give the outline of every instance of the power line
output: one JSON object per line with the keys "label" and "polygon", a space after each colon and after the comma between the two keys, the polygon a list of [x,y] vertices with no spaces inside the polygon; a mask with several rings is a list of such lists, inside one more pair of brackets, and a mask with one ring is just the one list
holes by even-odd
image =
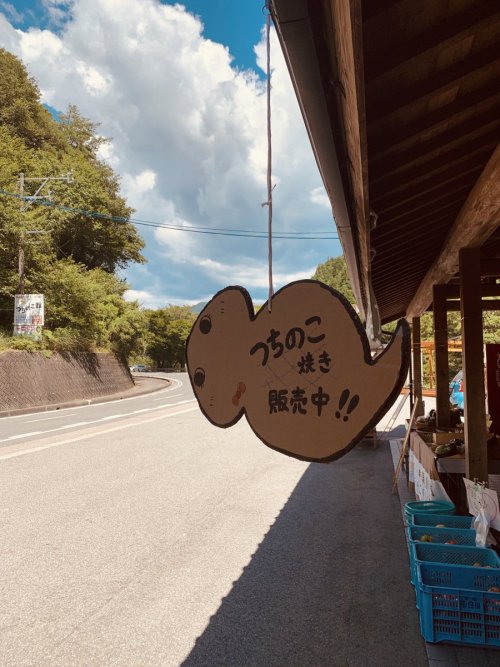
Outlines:
{"label": "power line", "polygon": [[[31,197],[17,194],[0,189],[0,195],[21,199],[43,206],[71,213],[76,213],[88,217],[122,223],[130,223],[147,227],[202,234],[227,236],[247,238],[267,238],[267,232],[248,230],[208,227],[183,226],[140,219],[119,217],[88,210],[56,204],[45,199],[35,200]],[[309,231],[307,232],[281,232],[274,234],[275,238],[298,240],[338,240],[338,236],[335,232],[321,231]]]}

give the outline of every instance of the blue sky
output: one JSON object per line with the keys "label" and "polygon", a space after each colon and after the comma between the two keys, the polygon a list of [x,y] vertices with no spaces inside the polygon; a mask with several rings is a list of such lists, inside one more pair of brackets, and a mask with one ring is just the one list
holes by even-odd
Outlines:
{"label": "blue sky", "polygon": [[[265,231],[268,211],[260,205],[266,199],[265,50],[261,32],[265,22],[261,1],[193,0],[178,4],[149,0],[0,0],[0,45],[19,56],[39,85],[44,103],[51,108],[65,110],[68,104],[76,104],[84,115],[101,124],[102,134],[113,139],[100,154],[120,176],[122,193],[136,210],[134,217],[177,226],[185,230],[195,227]],[[267,240],[139,228],[146,244],[147,265],[129,267],[124,274],[131,288],[127,297],[150,307],[207,300],[215,292],[231,283],[245,286],[257,302],[265,300],[267,293]],[[273,91],[272,95],[273,135],[274,229],[292,233],[316,230],[335,231],[332,213],[321,182],[279,46],[272,35]],[[275,290],[293,279],[311,276],[317,264],[341,253],[338,241],[275,240],[273,245]]]}

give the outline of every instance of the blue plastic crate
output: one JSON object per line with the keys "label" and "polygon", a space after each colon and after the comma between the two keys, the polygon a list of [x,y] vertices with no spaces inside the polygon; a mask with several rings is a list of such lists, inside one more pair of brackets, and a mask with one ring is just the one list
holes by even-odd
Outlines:
{"label": "blue plastic crate", "polygon": [[466,566],[473,567],[475,563],[479,563],[481,567],[500,568],[500,559],[494,551],[488,548],[484,548],[472,546],[465,546],[438,544],[419,542],[412,542],[410,550],[410,559],[411,581],[415,585],[417,581],[417,562],[445,563],[451,566]]}
{"label": "blue plastic crate", "polygon": [[476,546],[476,531],[471,529],[447,528],[439,528],[432,526],[418,526],[412,525],[407,528],[408,546],[410,551],[411,542],[421,541],[423,536],[427,536],[431,538],[430,542],[427,540],[423,543],[444,544],[452,540],[458,545],[465,546]]}
{"label": "blue plastic crate", "polygon": [[448,528],[459,528],[470,529],[474,520],[472,516],[448,515],[444,514],[442,515],[422,513],[423,514],[414,514],[412,517],[411,525],[434,526],[441,524]]}
{"label": "blue plastic crate", "polygon": [[411,524],[413,515],[422,513],[429,514],[429,513],[446,515],[449,514],[455,514],[456,509],[454,504],[450,501],[438,500],[434,500],[430,501],[411,501],[406,503],[404,507],[404,515],[408,524]]}
{"label": "blue plastic crate", "polygon": [[487,590],[492,587],[500,588],[500,570],[454,566],[443,564],[420,562],[417,568],[417,588],[419,599],[421,633],[425,640],[432,643],[447,642],[468,645],[500,648],[500,593]]}

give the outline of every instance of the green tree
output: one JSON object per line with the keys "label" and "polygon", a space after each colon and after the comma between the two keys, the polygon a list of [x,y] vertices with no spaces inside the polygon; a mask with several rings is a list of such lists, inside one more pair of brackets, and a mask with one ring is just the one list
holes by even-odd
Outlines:
{"label": "green tree", "polygon": [[147,352],[158,367],[168,367],[177,368],[185,365],[185,347],[186,341],[196,317],[189,306],[171,306],[153,311],[147,311],[149,332]]}
{"label": "green tree", "polygon": [[4,49],[0,47],[0,124],[12,135],[21,138],[28,147],[38,148],[53,135],[51,114],[39,103],[40,94],[38,87],[34,79],[30,78],[20,60]]}
{"label": "green tree", "polygon": [[355,300],[350,283],[347,271],[347,266],[343,256],[328,259],[323,263],[318,265],[312,279],[318,280],[338,291],[346,297],[350,303],[354,304]]}
{"label": "green tree", "polygon": [[[47,327],[61,337],[64,330],[71,339],[79,335],[85,345],[110,346],[125,352],[134,350],[141,340],[141,328],[146,326],[146,317],[137,304],[128,304],[123,297],[127,286],[114,275],[116,270],[134,262],[144,262],[141,252],[144,245],[134,225],[128,222],[132,211],[120,194],[118,177],[109,166],[99,159],[99,149],[107,140],[98,134],[98,124],[83,117],[75,106],[70,106],[58,123],[40,103],[40,93],[35,81],[30,78],[21,60],[0,48],[0,196],[0,327],[9,332],[12,326],[13,298],[17,291],[19,245],[24,247],[26,272],[25,291],[45,293]],[[33,204],[21,210],[22,202],[9,194],[18,193],[18,175],[23,172],[27,178],[60,175],[72,171],[75,181],[71,184],[59,181],[51,181],[52,200],[66,210]],[[26,181],[25,195],[34,193],[33,183]],[[100,213],[97,218],[71,209]],[[106,220],[105,215],[119,220]],[[28,234],[35,230],[42,233]]]}

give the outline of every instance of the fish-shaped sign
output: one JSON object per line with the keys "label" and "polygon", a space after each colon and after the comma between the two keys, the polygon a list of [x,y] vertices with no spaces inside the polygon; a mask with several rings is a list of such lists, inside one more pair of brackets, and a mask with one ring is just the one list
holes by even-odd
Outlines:
{"label": "fish-shaped sign", "polygon": [[372,429],[395,401],[406,379],[410,355],[409,328],[405,320],[400,321],[389,346],[375,358],[371,356],[369,344],[362,323],[351,305],[341,294],[318,281],[304,280],[286,285],[273,296],[271,313],[266,304],[255,314],[250,295],[240,286],[228,287],[217,293],[202,311],[194,325],[187,342],[187,363],[190,380],[202,412],[212,424],[225,428],[233,425],[245,414],[249,424],[257,436],[268,446],[298,459],[313,461],[331,461],[345,454]]}

